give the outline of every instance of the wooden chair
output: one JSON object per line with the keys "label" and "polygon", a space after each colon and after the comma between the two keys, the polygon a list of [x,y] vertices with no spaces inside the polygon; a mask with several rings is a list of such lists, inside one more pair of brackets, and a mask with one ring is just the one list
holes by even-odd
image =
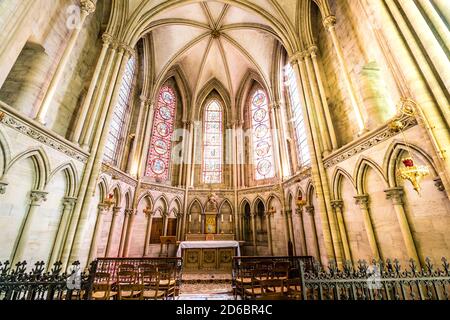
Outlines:
{"label": "wooden chair", "polygon": [[241,262],[241,263],[237,271],[236,279],[235,298],[236,300],[237,298],[238,293],[239,294],[244,298],[245,298],[245,290],[251,288],[252,280],[253,275],[256,268],[256,263],[254,262]]}
{"label": "wooden chair", "polygon": [[285,285],[287,289],[287,293],[288,297],[292,300],[302,300],[302,296],[301,279],[299,278],[293,278],[285,281]]}
{"label": "wooden chair", "polygon": [[141,300],[142,298],[143,285],[140,282],[136,274],[136,272],[132,271],[119,271],[117,276],[117,280],[118,300]]}
{"label": "wooden chair", "polygon": [[259,281],[259,285],[261,290],[261,294],[257,296],[256,295],[256,299],[261,300],[286,300],[288,299],[287,294],[287,290],[285,290],[284,280],[282,279],[266,279],[268,280],[263,280]]}
{"label": "wooden chair", "polygon": [[164,291],[165,292],[165,296],[166,298],[170,296],[174,298],[175,294],[176,281],[175,274],[175,267],[174,265],[166,264],[162,264],[157,267],[157,268],[159,280],[159,289]]}
{"label": "wooden chair", "polygon": [[155,270],[144,271],[141,275],[141,279],[143,287],[143,289],[142,296],[144,300],[148,300],[153,299],[155,300],[164,298],[166,294],[166,290],[160,290],[160,285],[159,287],[160,281],[158,272],[155,268]]}
{"label": "wooden chair", "polygon": [[110,274],[108,273],[100,272],[95,274],[95,277],[93,285],[91,298],[94,300],[111,300],[109,299],[114,298],[117,296],[117,292],[111,291],[112,287],[111,283],[110,282]]}

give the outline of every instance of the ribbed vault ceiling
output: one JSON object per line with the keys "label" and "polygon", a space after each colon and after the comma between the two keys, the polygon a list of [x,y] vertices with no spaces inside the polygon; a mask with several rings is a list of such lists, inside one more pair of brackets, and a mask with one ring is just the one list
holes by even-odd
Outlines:
{"label": "ribbed vault ceiling", "polygon": [[[277,40],[276,35],[264,20],[256,14],[251,13],[239,8],[215,1],[208,1],[200,3],[193,3],[165,11],[155,16],[151,24],[159,27],[152,29],[152,35],[154,47],[155,69],[156,80],[162,79],[175,64],[180,65],[195,97],[207,82],[215,77],[234,97],[244,76],[250,70],[257,72],[267,85],[269,82],[272,65],[272,58]],[[267,1],[261,0],[261,6]]]}

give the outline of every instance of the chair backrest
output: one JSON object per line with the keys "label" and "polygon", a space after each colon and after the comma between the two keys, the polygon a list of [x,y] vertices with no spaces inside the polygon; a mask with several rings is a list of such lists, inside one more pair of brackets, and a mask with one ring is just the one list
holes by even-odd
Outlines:
{"label": "chair backrest", "polygon": [[135,271],[135,266],[132,264],[123,264],[119,265],[117,270],[118,272],[125,271]]}
{"label": "chair backrest", "polygon": [[132,284],[137,283],[136,274],[134,271],[119,271],[117,274],[117,283],[120,284]]}

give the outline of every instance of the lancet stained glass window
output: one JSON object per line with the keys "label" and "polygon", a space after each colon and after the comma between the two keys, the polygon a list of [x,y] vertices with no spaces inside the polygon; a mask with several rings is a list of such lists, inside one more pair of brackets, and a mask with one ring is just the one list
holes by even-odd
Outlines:
{"label": "lancet stained glass window", "polygon": [[272,138],[270,122],[270,118],[266,94],[261,90],[257,90],[252,97],[251,106],[251,120],[253,132],[252,136],[253,142],[253,157],[255,168],[255,179],[258,180],[273,178],[275,174],[274,166]]}
{"label": "lancet stained glass window", "polygon": [[215,99],[207,105],[204,114],[204,129],[203,152],[203,182],[209,184],[216,184],[222,182],[222,166],[223,154],[222,150],[223,146],[223,114],[221,105]]}
{"label": "lancet stained glass window", "polygon": [[286,67],[287,86],[289,90],[293,120],[294,125],[296,133],[297,143],[297,149],[299,157],[300,162],[302,166],[309,166],[311,162],[310,154],[308,145],[307,140],[306,130],[304,117],[301,106],[300,98],[298,90],[297,82],[294,71],[291,65],[289,63]]}
{"label": "lancet stained glass window", "polygon": [[169,168],[171,156],[172,137],[174,129],[174,123],[176,108],[176,95],[174,89],[170,86],[163,86],[160,91],[156,109],[154,114],[152,136],[151,138],[149,154],[147,162],[146,176],[153,177],[162,182],[167,181],[169,177]]}
{"label": "lancet stained glass window", "polygon": [[119,151],[120,143],[123,137],[123,132],[125,125],[126,114],[128,110],[135,70],[135,58],[131,57],[126,66],[119,93],[117,105],[115,106],[109,133],[105,147],[104,160],[110,163],[116,164],[118,151]]}

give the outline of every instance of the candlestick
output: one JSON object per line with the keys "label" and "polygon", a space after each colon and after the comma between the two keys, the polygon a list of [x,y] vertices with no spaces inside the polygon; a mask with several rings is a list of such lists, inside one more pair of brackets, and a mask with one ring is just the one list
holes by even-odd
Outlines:
{"label": "candlestick", "polygon": [[224,222],[224,218],[222,214],[221,217],[221,222]]}
{"label": "candlestick", "polygon": [[193,215],[189,214],[189,222],[192,222],[192,216]]}
{"label": "candlestick", "polygon": [[232,215],[230,213],[229,220],[230,224],[232,221]]}
{"label": "candlestick", "polygon": [[199,217],[199,223],[201,223],[201,219],[202,219],[200,214]]}

